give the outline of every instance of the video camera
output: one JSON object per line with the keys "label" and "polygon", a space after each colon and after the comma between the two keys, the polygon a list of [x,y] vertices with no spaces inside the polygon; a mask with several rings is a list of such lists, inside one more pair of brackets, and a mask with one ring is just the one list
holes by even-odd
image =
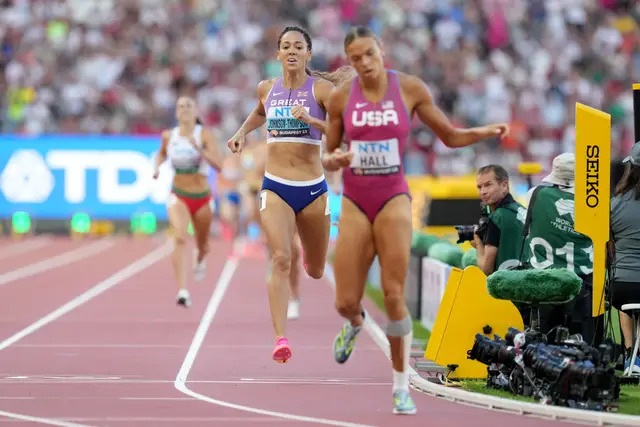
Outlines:
{"label": "video camera", "polygon": [[477,333],[473,347],[467,352],[467,358],[488,365],[487,386],[510,391],[515,394],[536,397],[541,403],[593,410],[606,411],[616,410],[620,389],[619,381],[615,374],[613,356],[613,348],[607,344],[600,345],[597,349],[584,342],[579,334],[570,336],[566,328],[558,327],[554,338],[550,343],[547,336],[535,330],[523,332],[511,327],[503,340],[495,335],[493,339]]}
{"label": "video camera", "polygon": [[474,229],[477,225],[477,229],[475,232],[482,240],[486,232],[488,224],[488,220],[490,213],[490,207],[487,205],[481,208],[481,212],[478,224],[474,225],[460,225],[454,226],[457,231],[458,235],[458,240],[456,243],[458,244],[474,240]]}

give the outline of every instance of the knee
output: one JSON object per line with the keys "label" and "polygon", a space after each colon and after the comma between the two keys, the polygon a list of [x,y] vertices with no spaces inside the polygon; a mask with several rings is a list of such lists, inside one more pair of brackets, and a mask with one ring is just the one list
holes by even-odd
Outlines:
{"label": "knee", "polygon": [[405,305],[403,289],[399,286],[396,286],[390,289],[384,290],[383,294],[384,296],[384,304],[388,311],[397,310]]}
{"label": "knee", "polygon": [[174,248],[178,249],[179,248],[183,248],[186,244],[186,239],[187,241],[186,235],[185,235],[181,233],[177,233],[173,238],[174,246]]}
{"label": "knee", "polygon": [[386,335],[390,337],[403,337],[407,335],[412,332],[413,328],[413,323],[410,317],[408,315],[400,320],[392,320],[387,324],[386,331]]}
{"label": "knee", "polygon": [[350,318],[359,314],[360,314],[360,302],[356,299],[340,299],[342,300],[337,300],[335,306],[337,311],[341,316],[346,318]]}
{"label": "knee", "polygon": [[290,270],[291,266],[291,255],[284,252],[279,251],[275,250],[271,258],[272,267],[272,271],[284,274],[288,274]]}

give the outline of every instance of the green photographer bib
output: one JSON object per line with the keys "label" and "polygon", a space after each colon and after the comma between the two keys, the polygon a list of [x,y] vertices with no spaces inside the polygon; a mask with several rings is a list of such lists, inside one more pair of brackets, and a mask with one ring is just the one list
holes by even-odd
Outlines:
{"label": "green photographer bib", "polygon": [[593,273],[593,246],[590,239],[574,230],[574,195],[568,192],[562,191],[556,187],[549,187],[540,189],[532,209],[532,217],[530,230],[525,247],[525,260],[529,261],[532,267],[537,269],[556,268],[566,268],[573,271],[579,275],[587,275]]}
{"label": "green photographer bib", "polygon": [[515,201],[499,208],[492,212],[489,218],[500,229],[500,239],[496,259],[496,271],[514,267],[518,265],[522,241],[523,228],[526,216],[526,208],[519,203]]}

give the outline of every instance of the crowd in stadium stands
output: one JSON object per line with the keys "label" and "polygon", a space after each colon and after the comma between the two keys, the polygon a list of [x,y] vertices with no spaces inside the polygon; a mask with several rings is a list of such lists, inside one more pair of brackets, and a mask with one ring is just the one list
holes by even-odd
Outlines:
{"label": "crowd in stadium stands", "polygon": [[511,123],[512,137],[453,152],[437,142],[429,131],[416,125],[413,154],[406,157],[409,171],[442,174],[471,172],[481,164],[496,162],[512,166],[523,160],[539,160],[546,166],[557,153],[572,150],[574,109],[576,100],[612,114],[614,157],[626,152],[633,141],[631,83],[640,80],[640,2],[627,0],[153,0],[0,0],[0,123],[2,132],[31,134],[52,133],[156,134],[173,123],[174,103],[178,92],[195,96],[207,124],[216,127],[221,140],[226,141],[256,102],[256,86],[259,80],[277,75],[281,69],[275,59],[276,40],[283,26],[296,22],[309,29],[313,37],[313,69],[330,70],[343,64],[342,39],[346,28],[358,24],[369,25],[383,39],[388,66],[419,75],[428,83],[440,106],[461,126],[505,121]]}

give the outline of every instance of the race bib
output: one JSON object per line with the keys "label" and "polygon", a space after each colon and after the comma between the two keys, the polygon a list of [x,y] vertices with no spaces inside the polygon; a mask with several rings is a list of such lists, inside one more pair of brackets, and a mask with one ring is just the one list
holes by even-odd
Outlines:
{"label": "race bib", "polygon": [[389,140],[377,141],[351,141],[350,148],[350,152],[354,154],[350,166],[354,173],[358,175],[386,175],[398,173],[401,165],[398,140],[395,138]]}
{"label": "race bib", "polygon": [[[310,128],[309,124],[295,118],[291,113],[291,106],[277,106],[275,107],[269,107],[267,111],[267,130],[270,135],[274,137],[303,137],[308,135]],[[310,111],[309,107],[305,107],[308,113]]]}

